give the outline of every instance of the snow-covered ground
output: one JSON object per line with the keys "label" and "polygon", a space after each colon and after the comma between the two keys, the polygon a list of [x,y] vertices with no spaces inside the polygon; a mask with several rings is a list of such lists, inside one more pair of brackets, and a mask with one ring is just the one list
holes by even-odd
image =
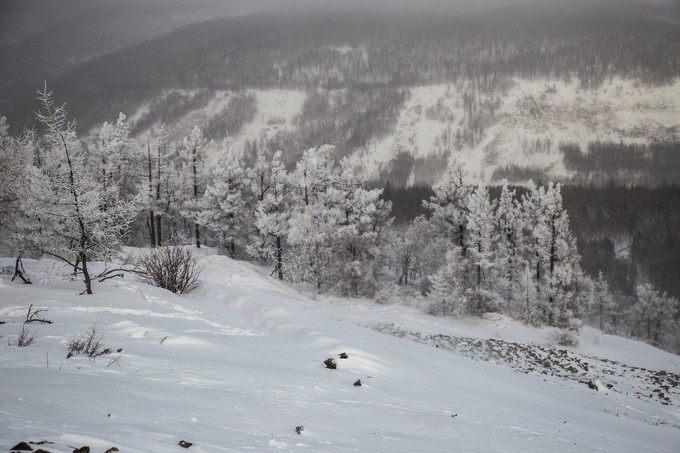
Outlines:
{"label": "snow-covered ground", "polygon": [[[323,451],[561,451],[680,452],[679,357],[639,342],[584,328],[579,345],[564,353],[550,344],[550,330],[530,328],[498,315],[470,321],[431,317],[412,307],[375,305],[372,301],[310,296],[272,278],[259,267],[205,252],[202,260],[205,267],[200,287],[188,296],[179,296],[139,282],[132,276],[96,285],[94,296],[79,296],[81,282],[65,283],[56,278],[53,263],[39,260],[26,263],[36,283],[30,286],[11,283],[5,274],[0,282],[0,420],[0,450],[6,450],[20,441],[50,441],[36,448],[62,453],[87,444],[97,453],[114,446],[125,452],[184,451],[177,444],[181,439],[194,443],[189,452],[286,450]],[[563,356],[575,363],[600,363],[577,378],[566,378],[559,373],[526,370],[507,362],[507,344],[531,358],[535,351]],[[95,323],[103,329],[105,346],[115,351],[92,360],[81,355],[67,359],[65,343]],[[36,343],[22,349],[11,345],[29,306],[44,308],[52,324],[30,323],[37,336]],[[481,354],[472,340],[503,347],[503,354]],[[667,385],[670,404],[651,395],[656,385]],[[625,373],[610,376],[602,359],[614,361]],[[335,356],[337,370],[328,370],[322,362]],[[648,387],[650,395],[633,391]],[[352,385],[360,378],[362,387]]]}
{"label": "snow-covered ground", "polygon": [[[363,169],[369,178],[378,177],[388,169],[395,156],[402,152],[410,154],[423,168],[413,170],[407,183],[431,183],[438,179],[442,165],[432,164],[433,159],[449,153],[464,162],[474,181],[491,181],[495,170],[511,165],[541,170],[554,177],[567,177],[572,175],[565,169],[559,148],[562,143],[577,144],[586,152],[591,141],[605,141],[646,144],[651,141],[680,140],[680,78],[665,86],[648,86],[631,79],[613,78],[595,88],[583,88],[577,80],[538,79],[534,80],[515,78],[507,88],[494,91],[475,90],[476,105],[489,104],[472,114],[466,110],[463,98],[470,88],[469,82],[435,84],[411,87],[409,96],[402,107],[390,134],[374,138],[366,147],[356,150],[352,157],[355,167]],[[246,92],[255,96],[256,115],[231,141],[236,150],[244,151],[246,142],[266,142],[281,133],[294,133],[298,130],[294,119],[300,114],[307,95],[306,91],[287,89],[253,89]],[[170,125],[176,140],[189,135],[195,125],[204,125],[217,113],[226,107],[235,93],[231,91],[216,91],[205,105],[182,115]],[[465,136],[466,128],[477,121],[482,121],[482,133],[473,146],[463,141],[456,145],[456,135]],[[133,123],[150,109],[146,103],[129,117]],[[222,154],[218,146],[210,159],[215,162]],[[173,90],[188,97],[196,91]],[[489,105],[496,105],[494,116],[489,118]],[[144,146],[145,135],[141,134],[140,146]]]}
{"label": "snow-covered ground", "polygon": [[[484,130],[483,137],[473,146],[465,145],[456,150],[452,141],[469,118],[462,101],[464,85],[438,84],[414,87],[403,107],[393,133],[374,141],[364,150],[360,150],[355,157],[369,174],[377,174],[401,151],[407,152],[415,158],[425,158],[450,150],[463,162],[476,180],[490,181],[495,168],[502,168],[511,164],[542,169],[554,176],[569,176],[563,165],[559,145],[563,143],[576,143],[586,152],[590,141],[608,141],[630,143],[647,143],[657,140],[677,140],[680,136],[680,78],[667,86],[645,86],[631,79],[614,78],[593,89],[582,88],[576,79],[569,82],[550,79],[530,80],[515,78],[509,88],[501,92],[477,92],[477,97],[483,101],[498,102],[496,116]],[[438,104],[446,114],[442,116],[426,114]],[[537,139],[542,143],[538,146],[534,146]]]}

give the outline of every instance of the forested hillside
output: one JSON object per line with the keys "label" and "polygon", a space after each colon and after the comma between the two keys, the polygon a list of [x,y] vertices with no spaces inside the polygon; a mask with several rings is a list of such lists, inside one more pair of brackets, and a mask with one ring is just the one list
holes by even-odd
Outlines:
{"label": "forested hillside", "polygon": [[[640,187],[626,187],[612,182],[604,186],[588,185],[567,185],[562,188],[565,206],[570,214],[570,225],[576,237],[584,269],[589,275],[596,277],[600,271],[605,275],[617,297],[634,298],[636,282],[647,280],[674,297],[680,297],[680,285],[677,278],[677,270],[680,266],[680,233],[677,227],[680,223],[680,196],[677,185],[668,185],[654,188]],[[421,201],[429,198],[433,192],[426,186],[414,186],[407,188],[388,186],[383,196],[393,204],[393,213],[398,224],[405,224],[426,212]],[[489,189],[493,198],[500,196],[500,188]],[[522,193],[527,189],[517,186],[518,193]]]}

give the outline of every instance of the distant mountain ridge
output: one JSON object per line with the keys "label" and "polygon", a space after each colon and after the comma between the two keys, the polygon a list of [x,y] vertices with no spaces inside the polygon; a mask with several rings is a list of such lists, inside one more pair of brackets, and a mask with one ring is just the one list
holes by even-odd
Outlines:
{"label": "distant mountain ridge", "polygon": [[[46,79],[59,99],[65,99],[84,133],[123,111],[136,121],[136,134],[162,122],[177,126],[178,133],[194,122],[219,138],[233,134],[245,153],[263,145],[271,152],[282,148],[292,162],[303,148],[324,143],[335,144],[339,156],[349,156],[373,176],[400,184],[429,183],[436,179],[442,162],[456,153],[470,164],[479,179],[490,180],[503,176],[518,180],[536,171],[585,181],[594,176],[575,174],[563,164],[561,145],[578,145],[584,154],[591,142],[622,142],[641,145],[677,141],[679,98],[676,82],[680,72],[680,26],[655,20],[655,16],[673,17],[667,4],[650,7],[648,2],[605,0],[593,2],[526,2],[450,15],[443,14],[364,11],[361,15],[347,10],[301,12],[292,7],[275,13],[213,19],[184,26],[169,33],[89,59]],[[31,125],[34,108],[32,97],[37,77],[23,76],[21,64],[8,69],[19,82],[0,84],[3,111],[16,132]],[[277,109],[262,102],[277,98],[284,113],[261,116]],[[251,93],[259,106],[236,100],[238,93]]]}

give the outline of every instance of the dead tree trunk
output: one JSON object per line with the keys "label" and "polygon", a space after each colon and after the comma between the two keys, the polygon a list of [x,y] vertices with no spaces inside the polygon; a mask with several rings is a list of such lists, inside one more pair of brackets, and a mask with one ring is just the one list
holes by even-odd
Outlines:
{"label": "dead tree trunk", "polygon": [[276,265],[278,277],[279,280],[283,280],[282,256],[282,243],[281,238],[282,237],[278,236],[276,237],[276,241],[277,253],[276,251],[277,261]]}
{"label": "dead tree trunk", "polygon": [[91,278],[87,266],[87,257],[85,252],[80,252],[80,259],[82,267],[83,276],[86,289],[85,288],[85,293],[89,295],[93,294],[92,289]]}
{"label": "dead tree trunk", "polygon": [[21,260],[23,251],[20,251],[16,259],[15,264],[14,274],[11,280],[13,282],[17,276],[25,284],[32,284],[31,280],[25,274],[25,270],[23,266],[22,259]]}

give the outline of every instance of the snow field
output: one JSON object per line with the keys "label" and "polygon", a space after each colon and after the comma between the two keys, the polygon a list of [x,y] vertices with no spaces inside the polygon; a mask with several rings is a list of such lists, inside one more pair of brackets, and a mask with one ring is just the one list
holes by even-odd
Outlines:
{"label": "snow field", "polygon": [[[678,403],[667,406],[629,396],[592,390],[580,383],[520,373],[499,364],[474,360],[443,349],[374,331],[377,323],[393,323],[413,331],[545,345],[549,329],[528,328],[500,315],[485,319],[459,320],[430,317],[411,307],[376,305],[370,301],[314,296],[268,277],[269,270],[202,251],[203,274],[200,287],[188,296],[178,296],[136,281],[133,276],[96,285],[94,296],[77,296],[81,282],[65,283],[52,277],[51,262],[37,261],[26,263],[37,284],[26,286],[10,283],[3,274],[0,294],[0,335],[0,448],[8,448],[21,440],[47,440],[55,443],[42,447],[53,452],[71,451],[68,446],[88,445],[98,452],[115,445],[122,451],[183,451],[177,444],[182,439],[195,443],[190,452],[295,450],[327,451],[677,451],[680,441]],[[580,345],[570,351],[678,373],[680,364],[678,357],[636,341],[605,335],[587,327],[581,334]],[[66,342],[94,323],[102,327],[105,347],[124,348],[118,363],[109,364],[117,353],[92,359],[82,356],[66,359]],[[47,309],[51,325],[29,325],[38,335],[36,343],[23,349],[10,345],[29,304]],[[321,362],[334,356],[339,369],[327,370]],[[293,431],[298,424],[306,427],[300,436]],[[347,352],[349,359],[338,359],[339,352]],[[361,378],[362,388],[351,384]]]}

